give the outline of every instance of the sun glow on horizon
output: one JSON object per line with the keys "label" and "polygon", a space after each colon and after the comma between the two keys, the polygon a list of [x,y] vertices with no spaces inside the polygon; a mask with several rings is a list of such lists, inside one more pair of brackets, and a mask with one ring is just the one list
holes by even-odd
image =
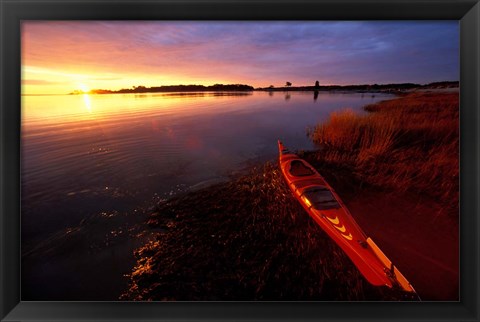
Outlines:
{"label": "sun glow on horizon", "polygon": [[83,93],[87,93],[90,92],[90,88],[86,85],[84,83],[80,83],[79,85],[78,83],[78,87]]}
{"label": "sun glow on horizon", "polygon": [[29,66],[22,66],[22,94],[29,95],[44,95],[42,94],[64,95],[72,93],[88,93],[93,90],[110,90],[115,91],[123,89],[129,89],[138,86],[152,87],[159,86],[182,85],[201,85],[208,86],[216,84],[235,84],[240,83],[250,85],[248,82],[231,79],[215,79],[191,77],[186,75],[166,74],[158,75],[154,72],[145,74],[137,73],[134,74],[130,73],[121,74],[115,73],[103,73],[96,71],[85,70],[81,72],[77,72],[71,69],[64,69],[66,70]]}

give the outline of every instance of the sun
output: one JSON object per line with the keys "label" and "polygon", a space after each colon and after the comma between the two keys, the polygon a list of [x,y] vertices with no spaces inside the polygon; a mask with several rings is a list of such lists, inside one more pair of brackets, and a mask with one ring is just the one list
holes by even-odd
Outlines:
{"label": "sun", "polygon": [[80,83],[79,86],[80,90],[84,93],[88,93],[90,90],[84,83]]}

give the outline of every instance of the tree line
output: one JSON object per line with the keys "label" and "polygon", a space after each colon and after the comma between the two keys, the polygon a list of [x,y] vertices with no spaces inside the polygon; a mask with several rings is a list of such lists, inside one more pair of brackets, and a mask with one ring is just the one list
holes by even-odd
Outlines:
{"label": "tree line", "polygon": [[[164,92],[174,92],[209,91],[253,91],[254,87],[248,85],[242,84],[215,84],[210,86],[198,85],[170,85],[150,87],[142,86],[134,86],[131,88],[127,88],[116,90],[94,89],[87,93],[94,94],[103,94],[126,93],[141,93]],[[83,92],[76,90],[70,94],[86,94]]]}

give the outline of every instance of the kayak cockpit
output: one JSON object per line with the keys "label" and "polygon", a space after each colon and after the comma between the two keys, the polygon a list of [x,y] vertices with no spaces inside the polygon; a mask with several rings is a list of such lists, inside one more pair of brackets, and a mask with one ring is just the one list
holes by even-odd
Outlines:
{"label": "kayak cockpit", "polygon": [[300,198],[304,201],[307,206],[312,208],[316,210],[322,210],[337,209],[341,208],[341,206],[331,191],[327,187],[318,185],[319,186],[312,186],[304,190],[300,196]]}

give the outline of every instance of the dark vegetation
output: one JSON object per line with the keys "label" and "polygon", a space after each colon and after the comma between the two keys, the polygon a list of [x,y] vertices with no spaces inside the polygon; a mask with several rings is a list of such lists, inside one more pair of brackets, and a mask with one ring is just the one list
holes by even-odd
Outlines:
{"label": "dark vegetation", "polygon": [[152,212],[148,223],[152,228],[164,230],[157,234],[156,239],[136,251],[137,264],[130,276],[130,288],[121,298],[131,300],[339,300],[401,300],[406,296],[403,292],[382,287],[374,287],[365,280],[339,247],[318,227],[293,197],[284,182],[277,164],[268,163],[261,167],[254,169],[248,174],[221,184],[158,204]]}
{"label": "dark vegetation", "polygon": [[[170,85],[153,87],[137,86],[132,87],[127,89],[113,90],[95,89],[90,91],[89,94],[105,94],[128,93],[144,93],[167,92],[190,92],[213,91],[251,91],[255,89],[252,86],[240,84],[216,84],[211,86],[195,85]],[[85,94],[81,91],[75,91],[70,94]]]}
{"label": "dark vegetation", "polygon": [[317,80],[314,86],[306,86],[292,87],[288,81],[285,87],[278,87],[276,88],[272,85],[265,88],[258,88],[255,90],[280,91],[286,90],[291,91],[312,91],[316,90],[321,91],[346,91],[369,92],[390,92],[395,93],[418,89],[437,89],[454,88],[459,87],[459,82],[438,82],[427,84],[404,83],[398,84],[374,84],[352,85],[320,85]]}

